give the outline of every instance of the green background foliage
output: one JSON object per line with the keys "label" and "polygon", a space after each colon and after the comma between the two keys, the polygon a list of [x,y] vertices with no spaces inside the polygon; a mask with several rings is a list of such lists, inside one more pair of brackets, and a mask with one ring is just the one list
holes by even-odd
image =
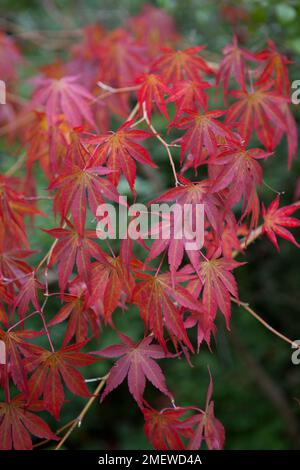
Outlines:
{"label": "green background foliage", "polygon": [[[205,345],[192,359],[194,367],[190,368],[184,359],[161,362],[170,388],[175,394],[177,405],[203,406],[208,382],[207,366],[210,366],[214,380],[214,397],[217,417],[223,422],[227,433],[226,449],[279,449],[300,448],[299,406],[294,397],[300,397],[300,368],[291,363],[291,347],[274,336],[244,311],[234,305],[230,332],[226,331],[223,319],[218,315],[216,343],[212,345],[212,354]],[[291,79],[300,79],[300,1],[252,0],[247,1],[187,0],[157,0],[150,3],[162,8],[175,18],[185,44],[206,44],[210,60],[219,60],[221,50],[231,38],[234,28],[242,38],[245,46],[254,50],[262,49],[269,37],[295,62],[290,67]],[[249,248],[246,257],[247,265],[237,270],[240,299],[246,301],[274,327],[293,339],[300,338],[299,252],[291,243],[280,241],[281,253],[277,253],[267,239],[261,239]],[[83,0],[53,1],[1,0],[1,25],[9,29],[11,24],[18,24],[20,31],[51,30],[66,31],[97,21],[109,28],[116,27],[129,16],[138,12],[145,3],[141,0]],[[79,429],[75,431],[67,442],[67,449],[140,449],[150,447],[142,431],[143,417],[124,384],[118,390],[110,395],[102,406],[95,403]],[[293,202],[295,187],[300,168],[299,159],[295,161],[291,172],[287,171],[286,143],[276,150],[276,157],[264,163],[264,177],[267,184],[278,191],[284,191],[283,203]],[[36,43],[21,35],[18,39],[29,60],[24,73],[24,79],[32,75],[40,65],[52,62],[57,55],[66,57],[65,47],[55,51],[47,41]],[[150,181],[143,173],[139,178],[136,189],[141,199],[148,200],[154,186],[161,192],[171,181],[169,166],[163,149],[154,142],[151,147],[153,157],[160,167],[159,175],[152,174],[156,181]],[[132,308],[123,314],[119,312],[114,315],[117,327],[138,339],[143,331],[138,311]],[[62,410],[63,424],[77,416],[86,400],[72,396]],[[31,236],[32,248],[45,252],[52,242],[47,235],[35,230]],[[89,367],[85,375],[91,377],[103,376],[108,370],[109,362],[103,361]],[[164,407],[168,402],[149,386],[146,397],[155,407]],[[12,149],[1,144],[0,149],[1,170],[10,166]],[[96,347],[103,347],[117,340],[116,335],[106,327]],[[53,227],[55,223],[50,214],[50,204],[43,203],[43,209],[49,216],[48,220],[39,219],[38,223],[45,228]],[[275,195],[265,184],[261,191],[263,200],[268,204]],[[241,16],[234,25],[227,7],[237,7],[241,12]],[[48,305],[49,316],[56,313],[60,305],[58,300],[51,300]],[[25,79],[20,88],[20,93],[26,95],[31,87]],[[37,171],[40,192],[44,190],[46,182]],[[58,345],[63,334],[62,328],[55,328]],[[163,121],[156,117],[155,126],[163,132]],[[59,425],[47,415],[47,420],[54,430]],[[293,106],[299,124],[300,118],[300,107]],[[66,44],[71,44],[77,38],[67,38]]]}

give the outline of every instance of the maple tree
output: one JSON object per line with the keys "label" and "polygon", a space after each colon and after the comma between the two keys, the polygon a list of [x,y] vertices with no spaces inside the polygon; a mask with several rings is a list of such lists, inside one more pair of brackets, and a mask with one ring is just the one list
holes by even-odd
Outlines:
{"label": "maple tree", "polygon": [[[299,202],[280,207],[279,194],[266,209],[261,199],[265,159],[272,163],[283,136],[287,139],[288,167],[297,154],[297,127],[290,108],[288,66],[291,62],[270,39],[262,51],[251,51],[240,45],[236,34],[220,54],[218,63],[211,63],[204,45],[182,48],[182,41],[171,18],[166,13],[147,5],[143,11],[116,30],[108,31],[98,25],[87,26],[79,43],[69,48],[67,59],[41,68],[33,81],[33,89],[28,101],[14,110],[24,123],[13,130],[13,138],[21,144],[21,156],[0,178],[0,339],[5,345],[5,364],[0,363],[0,385],[4,395],[0,405],[0,449],[32,449],[32,437],[53,441],[60,439],[37,414],[42,410],[62,422],[64,405],[71,393],[95,400],[102,389],[101,401],[127,379],[128,387],[145,421],[145,434],[155,449],[199,449],[205,440],[208,449],[224,448],[225,430],[215,415],[211,374],[204,411],[192,405],[177,406],[176,393],[168,388],[163,368],[156,361],[183,360],[189,368],[203,341],[213,351],[212,339],[217,333],[215,321],[218,313],[224,316],[226,325],[230,330],[231,302],[241,305],[235,273],[246,261],[245,252],[252,241],[265,234],[279,251],[277,236],[300,246],[295,237],[288,229],[300,227],[300,220],[291,216],[300,206]],[[158,173],[161,161],[149,150],[156,145],[164,148],[174,185],[156,197],[150,194],[153,203],[174,203],[192,206],[192,218],[197,204],[204,206],[204,244],[196,250],[190,249],[188,238],[177,239],[177,219],[160,219],[153,231],[157,236],[147,244],[141,238],[112,244],[96,238],[97,206],[111,202],[126,205],[120,198],[125,180],[133,200],[139,201],[138,175],[144,171],[153,180]],[[16,93],[22,54],[15,40],[0,30],[0,67],[5,69],[5,79]],[[106,359],[114,361],[94,393],[86,383],[85,374],[77,369]],[[121,310],[130,323],[131,315],[137,315],[141,324],[141,338],[131,338],[115,326]],[[49,249],[45,254],[30,249],[32,227],[46,237]],[[145,399],[149,382],[167,405],[158,411]],[[109,328],[117,334],[120,343],[101,347],[103,328]],[[51,206],[51,226],[35,221],[47,218],[40,203],[45,198]],[[40,169],[47,183],[46,194],[40,197],[36,174]],[[51,295],[62,303],[56,311],[50,311],[48,302]],[[63,324],[64,332],[58,345],[54,331]],[[5,128],[12,118],[3,113],[0,123]],[[164,128],[164,135],[156,130],[156,116]],[[159,235],[164,228],[171,229],[168,240]],[[63,445],[69,434],[65,434],[57,448]],[[55,281],[49,283],[49,271]],[[217,416],[222,415],[217,403]]]}

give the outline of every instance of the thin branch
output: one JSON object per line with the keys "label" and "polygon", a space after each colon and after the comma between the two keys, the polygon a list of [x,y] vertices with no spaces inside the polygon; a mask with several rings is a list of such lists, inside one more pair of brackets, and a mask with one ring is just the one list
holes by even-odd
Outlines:
{"label": "thin branch", "polygon": [[149,119],[146,111],[145,106],[143,106],[144,110],[144,117],[147,124],[150,129],[154,134],[156,138],[160,141],[165,148],[169,159],[173,174],[175,182],[175,186],[181,185],[180,184],[178,180],[177,175],[177,174],[173,158],[170,150],[170,146],[159,134],[151,123]]}
{"label": "thin branch", "polygon": [[67,432],[63,437],[59,443],[55,448],[54,450],[60,450],[63,445],[77,426],[79,427],[86,414],[93,403],[103,388],[108,378],[109,374],[106,374],[98,385],[93,395],[89,400],[71,426]]}
{"label": "thin branch", "polygon": [[233,297],[231,297],[231,301],[243,308],[255,318],[262,324],[270,331],[284,341],[290,344],[293,348],[298,349],[300,348],[298,343],[294,341],[282,334],[271,326],[250,307],[248,303],[239,300]]}

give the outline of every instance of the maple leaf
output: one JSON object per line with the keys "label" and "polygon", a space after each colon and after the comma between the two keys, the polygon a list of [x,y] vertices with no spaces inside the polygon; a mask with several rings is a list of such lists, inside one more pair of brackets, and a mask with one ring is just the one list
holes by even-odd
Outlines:
{"label": "maple leaf", "polygon": [[68,220],[67,223],[68,229],[60,228],[56,228],[48,230],[43,230],[51,236],[57,239],[58,241],[53,249],[49,265],[51,266],[58,262],[58,279],[61,292],[64,292],[64,290],[76,264],[81,279],[85,282],[88,287],[90,286],[90,271],[91,267],[90,258],[92,257],[105,263],[106,259],[104,254],[98,245],[91,239],[96,237],[95,233],[87,232],[80,234],[72,224]]}
{"label": "maple leaf", "polygon": [[[188,309],[197,310],[202,308],[198,301],[183,287],[177,282],[187,280],[191,277],[178,272],[171,278],[170,274],[166,273],[154,276],[144,273],[135,273],[142,281],[137,284],[133,291],[133,302],[139,306],[141,316],[145,324],[147,330],[149,327],[154,336],[166,350],[166,343],[163,336],[163,332],[164,326],[172,336],[173,335],[188,346],[192,350],[194,350],[188,338],[180,310],[174,303],[175,301],[179,305]],[[174,287],[174,279],[176,283]]]}
{"label": "maple leaf", "polygon": [[120,202],[119,195],[113,184],[108,180],[104,178],[99,178],[99,176],[110,174],[111,170],[94,164],[90,154],[81,146],[83,152],[78,156],[79,162],[74,162],[68,157],[64,162],[64,169],[57,178],[52,181],[47,190],[56,189],[53,208],[56,215],[59,212],[63,221],[71,210],[74,225],[83,235],[85,223],[87,206],[87,199],[91,210],[96,216],[97,207],[104,202],[103,196],[118,203]]}
{"label": "maple leaf", "polygon": [[30,356],[38,351],[38,347],[25,341],[39,335],[40,334],[30,330],[6,331],[0,329],[0,340],[5,343],[6,356],[7,372],[18,389],[26,396],[28,393],[27,372],[24,361],[24,358]]}
{"label": "maple leaf", "polygon": [[115,87],[118,88],[134,84],[135,81],[138,76],[146,71],[146,65],[147,55],[145,54],[146,48],[131,37],[128,32],[120,28],[106,35],[106,38],[101,42],[101,46],[98,51],[101,66],[100,73],[100,78],[103,82]]}
{"label": "maple leaf", "polygon": [[93,353],[106,358],[110,358],[121,357],[112,368],[109,374],[104,392],[101,397],[101,402],[113,390],[120,385],[127,376],[129,390],[132,395],[140,407],[142,407],[143,397],[146,380],[147,379],[158,389],[170,398],[173,397],[167,388],[164,376],[161,369],[154,360],[169,357],[160,345],[152,344],[154,338],[151,336],[146,337],[137,343],[135,343],[126,335],[119,333],[122,344],[112,345]]}
{"label": "maple leaf", "polygon": [[275,146],[274,135],[274,131],[278,126],[284,132],[286,132],[286,120],[281,108],[284,103],[286,103],[288,99],[276,93],[269,91],[271,85],[267,83],[264,87],[258,88],[250,92],[246,91],[234,91],[230,93],[238,100],[228,110],[226,116],[226,123],[235,127],[244,140],[247,145],[250,139],[252,132],[255,131],[257,136],[260,141],[268,150],[272,151]]}
{"label": "maple leaf", "polygon": [[215,183],[212,183],[213,191],[217,192],[229,187],[229,191],[226,196],[227,203],[231,207],[237,204],[243,197],[242,217],[252,214],[250,227],[257,226],[258,221],[260,206],[256,190],[258,184],[260,187],[262,183],[262,169],[257,160],[267,159],[272,153],[264,151],[258,148],[248,149],[241,143],[226,147],[225,145],[217,155],[210,160],[209,169],[209,173],[210,177],[215,179]]}
{"label": "maple leaf", "polygon": [[279,208],[280,199],[278,194],[277,196],[271,203],[267,210],[263,204],[262,210],[262,214],[264,221],[262,228],[262,234],[266,233],[266,234],[279,252],[279,247],[276,235],[277,235],[293,243],[298,247],[300,247],[300,244],[296,241],[294,237],[289,230],[286,229],[286,227],[290,228],[299,227],[300,225],[300,221],[294,217],[290,217],[294,212],[300,208],[299,202]]}
{"label": "maple leaf", "polygon": [[92,328],[93,336],[97,337],[98,336],[101,325],[97,314],[93,308],[88,306],[89,299],[88,290],[86,285],[84,282],[80,282],[78,278],[76,278],[70,283],[69,290],[70,294],[60,296],[66,302],[53,318],[48,323],[49,327],[63,322],[67,320],[67,327],[62,345],[64,346],[68,344],[74,336],[77,343],[88,340],[89,326]]}
{"label": "maple leaf", "polygon": [[197,54],[206,46],[199,46],[195,47],[191,47],[183,50],[175,50],[171,48],[164,48],[163,54],[153,63],[153,71],[159,71],[167,84],[183,81],[187,79],[198,81],[201,76],[201,73],[206,73],[210,74],[214,72],[212,70],[208,65],[203,58],[202,58]]}
{"label": "maple leaf", "polygon": [[37,86],[33,94],[32,100],[30,104],[30,109],[39,109],[41,106],[45,111],[46,116],[50,126],[54,126],[59,116],[63,114],[71,126],[75,127],[81,125],[85,119],[90,125],[95,126],[94,120],[91,112],[90,103],[93,98],[89,91],[78,82],[78,76],[66,76],[59,79],[54,78],[39,78],[36,82]]}
{"label": "maple leaf", "polygon": [[134,285],[134,281],[132,276],[120,257],[107,257],[105,263],[97,262],[93,264],[91,274],[91,293],[88,300],[88,306],[97,307],[97,306],[101,300],[101,310],[106,324],[111,321],[112,314],[118,305],[126,300],[126,298],[130,298]]}
{"label": "maple leaf", "polygon": [[277,50],[276,46],[272,40],[268,39],[268,48],[263,50],[256,54],[256,58],[260,61],[264,61],[264,67],[255,83],[256,86],[261,86],[268,82],[274,81],[274,87],[277,93],[282,95],[289,96],[290,90],[290,84],[286,65],[293,63],[286,56],[282,54]]}
{"label": "maple leaf", "polygon": [[139,105],[140,113],[143,114],[143,106],[145,106],[145,109],[150,122],[151,122],[153,103],[154,102],[159,110],[164,116],[168,121],[169,119],[167,109],[164,99],[164,95],[168,95],[170,91],[160,75],[152,74],[144,74],[137,78],[137,83],[141,85],[137,93],[137,98]]}
{"label": "maple leaf", "polygon": [[223,426],[221,422],[215,417],[214,412],[214,402],[210,400],[212,395],[213,389],[213,383],[211,375],[209,370],[210,381],[207,393],[205,411],[200,413],[199,418],[199,423],[188,445],[188,449],[193,450],[198,450],[201,446],[203,438],[204,439],[209,450],[219,450],[223,449],[224,445],[225,437],[225,431]]}
{"label": "maple leaf", "polygon": [[49,411],[56,419],[59,419],[60,411],[64,401],[64,390],[62,380],[70,391],[79,396],[89,396],[89,390],[88,390],[83,377],[74,366],[86,366],[98,360],[89,354],[78,352],[85,344],[84,342],[68,346],[65,346],[54,352],[41,348],[32,356],[27,359],[26,364],[28,370],[35,370],[28,381],[29,393],[29,402],[34,401],[42,395],[45,409]]}
{"label": "maple leaf", "polygon": [[28,311],[30,303],[32,304],[36,311],[41,311],[41,309],[38,297],[38,289],[42,289],[45,287],[36,279],[34,270],[32,272],[22,278],[19,278],[20,282],[20,286],[19,291],[15,298],[13,306],[13,311],[17,308],[20,318],[24,318],[25,313]]}
{"label": "maple leaf", "polygon": [[175,102],[176,110],[174,121],[177,121],[183,113],[187,110],[197,111],[199,104],[205,112],[207,109],[207,103],[208,97],[204,91],[212,86],[208,83],[199,79],[196,81],[188,80],[175,83],[170,91],[171,95],[166,101],[166,103],[171,102]]}
{"label": "maple leaf", "polygon": [[4,402],[0,402],[0,450],[10,450],[13,448],[16,450],[32,450],[32,443],[30,435],[31,434],[37,437],[56,441],[60,439],[52,432],[47,423],[34,413],[31,411],[41,410],[42,408],[38,402],[27,405],[23,397],[20,394],[8,403]]}
{"label": "maple leaf", "polygon": [[107,162],[107,166],[110,171],[108,177],[112,182],[114,186],[118,185],[122,171],[129,184],[132,191],[134,191],[134,186],[136,174],[135,160],[142,164],[148,165],[154,168],[158,167],[152,160],[147,150],[135,141],[138,140],[144,140],[154,135],[150,132],[130,128],[135,121],[131,120],[124,123],[117,131],[102,135],[89,137],[86,141],[90,144],[97,145],[93,157],[94,165],[102,164]]}
{"label": "maple leaf", "polygon": [[250,51],[246,49],[239,47],[236,35],[234,35],[232,43],[227,44],[223,50],[223,54],[224,56],[221,62],[217,73],[216,82],[217,86],[221,83],[223,84],[223,88],[224,98],[228,95],[230,77],[234,77],[236,81],[244,91],[246,87],[245,78],[245,64],[246,60],[256,61],[258,60],[257,56]]}
{"label": "maple leaf", "polygon": [[189,417],[183,417],[190,409],[186,407],[166,408],[159,411],[148,407],[142,409],[145,421],[144,431],[148,439],[156,450],[165,450],[169,449],[174,450],[183,450],[185,447],[182,438],[191,438],[193,434],[193,420]]}
{"label": "maple leaf", "polygon": [[218,139],[223,139],[223,142],[234,141],[235,139],[232,133],[228,127],[215,119],[225,114],[225,111],[215,110],[202,113],[195,111],[186,111],[187,115],[178,121],[172,123],[171,126],[181,129],[188,129],[182,137],[180,142],[181,146],[180,159],[181,165],[185,154],[192,154],[195,169],[204,160],[207,155],[213,155],[217,150],[219,144]]}
{"label": "maple leaf", "polygon": [[231,313],[231,307],[230,296],[238,298],[237,286],[234,276],[230,271],[246,263],[238,262],[220,257],[222,258],[213,258],[202,261],[200,265],[200,276],[202,280],[203,288],[202,297],[204,306],[207,310],[211,318],[214,319],[218,308],[219,308],[225,318],[228,330]]}

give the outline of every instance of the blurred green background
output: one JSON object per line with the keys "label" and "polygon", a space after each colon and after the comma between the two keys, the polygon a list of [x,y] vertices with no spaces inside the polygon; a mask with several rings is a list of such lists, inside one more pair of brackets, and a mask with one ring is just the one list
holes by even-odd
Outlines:
{"label": "blurred green background", "polygon": [[[174,392],[177,405],[203,406],[208,382],[207,364],[211,369],[214,380],[214,397],[217,416],[226,428],[226,449],[300,449],[300,408],[295,398],[300,397],[300,367],[291,364],[291,348],[268,331],[246,312],[234,306],[230,332],[226,331],[223,319],[218,314],[217,329],[217,341],[213,345],[213,353],[209,352],[206,346],[202,346],[200,353],[192,358],[194,367],[190,368],[184,360],[161,361],[170,389]],[[300,1],[252,0],[247,1],[189,0],[157,0],[149,3],[163,9],[173,17],[186,45],[205,44],[212,58],[218,60],[221,50],[231,38],[233,30],[237,31],[245,47],[258,51],[264,47],[267,38],[271,38],[294,62],[290,67],[290,79],[300,79]],[[248,249],[246,256],[248,264],[236,271],[241,300],[248,302],[271,325],[292,339],[300,339],[299,250],[288,242],[280,241],[281,251],[279,255],[267,239],[261,239]],[[90,23],[99,22],[109,28],[117,27],[128,17],[139,12],[145,2],[141,0],[88,0],[50,1],[2,0],[0,25],[17,24],[22,31],[75,29]],[[124,384],[109,396],[101,407],[96,402],[79,429],[75,430],[65,446],[71,449],[147,449],[149,445],[142,431],[143,418]],[[292,203],[300,166],[299,159],[295,161],[291,172],[287,171],[286,143],[276,151],[277,157],[264,164],[264,177],[267,184],[279,191],[285,191],[281,203]],[[65,52],[46,43],[36,44],[21,34],[18,41],[28,58],[27,77],[39,66],[51,62],[59,55],[64,58]],[[131,309],[123,315],[119,313],[114,315],[117,327],[139,339],[142,329],[138,311]],[[77,415],[86,401],[72,396],[62,409],[63,423],[58,424],[47,416],[47,420],[54,430]],[[170,181],[170,171],[163,149],[154,144],[151,151],[161,168],[158,187],[166,187]],[[46,251],[52,241],[46,235],[35,231],[31,238],[33,247]],[[110,362],[105,361],[87,368],[86,377],[102,376],[108,371]],[[169,404],[149,385],[146,396],[152,405],[158,408]],[[137,193],[146,200],[153,189],[142,175],[137,183]],[[97,347],[118,341],[116,335],[105,328]],[[1,143],[1,170],[12,163],[7,156],[10,148]],[[263,199],[267,205],[276,195],[265,184],[261,191]],[[59,301],[51,300],[48,305],[49,316],[59,309]],[[54,227],[54,221],[49,218],[46,223],[43,219],[38,221],[41,226]],[[41,192],[47,183],[39,173],[38,178]],[[294,106],[293,112],[300,123],[300,107]],[[63,333],[62,327],[56,339],[58,345]],[[159,119],[154,123],[158,129],[162,129]],[[47,211],[46,203],[42,208]]]}

